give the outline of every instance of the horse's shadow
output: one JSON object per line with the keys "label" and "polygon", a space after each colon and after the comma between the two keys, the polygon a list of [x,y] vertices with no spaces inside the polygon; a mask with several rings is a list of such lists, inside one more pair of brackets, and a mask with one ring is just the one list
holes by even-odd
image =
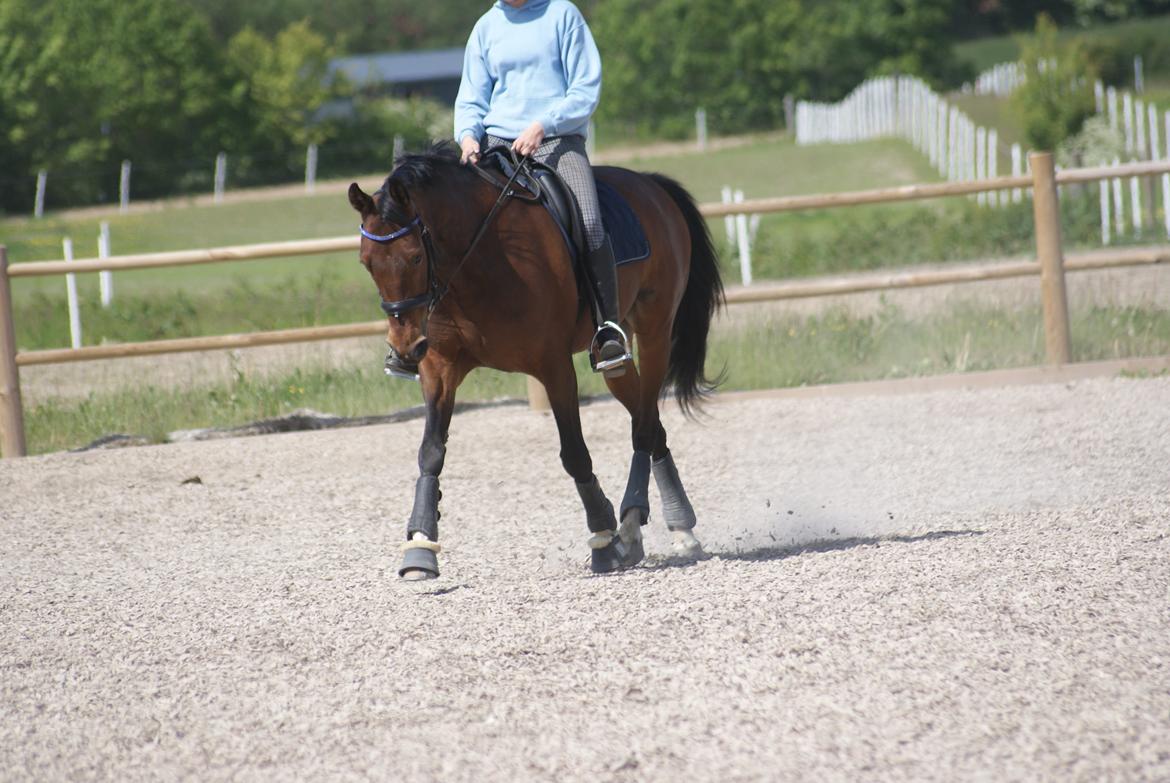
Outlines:
{"label": "horse's shadow", "polygon": [[699,558],[675,556],[648,557],[641,567],[645,570],[660,570],[690,567],[704,561],[717,558],[726,561],[755,562],[778,561],[804,555],[837,551],[887,544],[902,544],[953,538],[980,536],[986,534],[984,530],[964,529],[933,531],[916,535],[895,534],[879,536],[859,536],[836,539],[821,539],[802,544],[781,546],[767,546],[729,551],[710,550]]}

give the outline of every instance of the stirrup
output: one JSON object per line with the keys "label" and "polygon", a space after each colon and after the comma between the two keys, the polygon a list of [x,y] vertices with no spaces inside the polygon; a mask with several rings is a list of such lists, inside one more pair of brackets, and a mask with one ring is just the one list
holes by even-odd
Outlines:
{"label": "stirrup", "polygon": [[[632,355],[629,349],[629,339],[620,325],[612,321],[604,321],[597,329],[591,343],[589,354],[590,362],[594,372],[611,372],[610,377],[618,377],[622,373],[611,373],[616,369],[633,359]],[[599,355],[600,348],[599,337],[607,330],[615,331],[623,349],[621,354],[602,359]]]}

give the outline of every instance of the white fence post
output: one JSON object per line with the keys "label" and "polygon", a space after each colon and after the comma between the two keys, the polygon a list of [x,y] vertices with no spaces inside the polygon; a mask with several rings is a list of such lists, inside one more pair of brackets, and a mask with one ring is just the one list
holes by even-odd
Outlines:
{"label": "white fence post", "polygon": [[34,208],[34,217],[38,218],[42,218],[44,213],[44,206],[45,194],[47,183],[47,171],[43,169],[38,172]]}
{"label": "white fence post", "polygon": [[[987,131],[982,127],[976,128],[975,141],[976,146],[975,153],[975,178],[981,180],[987,178]],[[988,205],[988,194],[984,192],[980,192],[977,196],[977,203],[982,206]]]}
{"label": "white fence post", "polygon": [[1099,181],[1101,230],[1102,244],[1106,246],[1111,245],[1110,203],[1109,183],[1107,179]]}
{"label": "white fence post", "polygon": [[[987,145],[987,177],[995,179],[998,175],[998,131],[993,128],[988,130]],[[989,201],[992,206],[998,206],[1004,202],[1004,195],[1002,191],[992,191],[987,194]]]}
{"label": "white fence post", "polygon": [[[724,216],[724,223],[727,242],[729,247],[734,247],[736,242],[736,236],[735,219],[733,215],[729,214]],[[721,197],[722,203],[726,204],[733,203],[734,199],[731,186],[723,186],[721,190]]]}
{"label": "white fence post", "polygon": [[224,195],[226,180],[226,175],[227,157],[225,152],[220,152],[216,158],[214,180],[214,203],[218,204],[222,203]]}
{"label": "white fence post", "polygon": [[[1124,204],[1122,188],[1122,182],[1120,177],[1114,177],[1112,181],[1113,186],[1114,206],[1115,224],[1116,232],[1119,237],[1124,236],[1125,231],[1124,210]],[[1116,167],[1120,165],[1120,159],[1114,159],[1113,166]]]}
{"label": "white fence post", "polygon": [[[735,216],[739,248],[739,257],[742,283],[746,286],[752,284],[751,254],[747,216],[741,213]],[[737,190],[734,195],[734,203],[742,203],[744,199],[744,191]]]}
{"label": "white fence post", "polygon": [[124,214],[128,212],[130,197],[131,162],[128,160],[124,160],[121,165],[119,188],[119,209],[120,213]]}
{"label": "white fence post", "polygon": [[940,176],[946,176],[949,169],[950,149],[947,142],[949,138],[948,125],[948,111],[945,103],[940,100],[937,104],[936,148],[937,166]]}
{"label": "white fence post", "polygon": [[[71,339],[71,348],[78,349],[82,344],[82,335],[76,279],[76,275],[72,273],[66,273],[66,279],[67,297]],[[67,237],[63,241],[64,260],[71,263],[74,259],[72,239]]]}
{"label": "white fence post", "polygon": [[[1024,151],[1020,149],[1020,144],[1012,144],[1012,177],[1024,177]],[[1019,202],[1024,200],[1024,188],[1018,187],[1012,187],[1012,204],[1019,204]]]}
{"label": "white fence post", "polygon": [[948,181],[954,181],[958,179],[959,163],[957,152],[959,148],[958,141],[958,110],[952,107],[948,111],[948,134],[947,147],[948,151],[947,156],[948,161],[946,177]]}
{"label": "white fence post", "polygon": [[[1130,177],[1130,184],[1131,208],[1131,219],[1135,237],[1140,237],[1142,232],[1143,225],[1143,217],[1140,193],[1139,181],[1137,177]],[[1137,162],[1131,159],[1131,163]]]}
{"label": "white fence post", "polygon": [[[113,279],[111,270],[103,270],[99,272],[100,296],[102,308],[108,308],[112,302],[113,294]],[[101,221],[98,242],[98,257],[104,259],[110,257],[110,240],[109,225],[108,221]]]}
{"label": "white fence post", "polygon": [[305,192],[311,194],[315,192],[315,187],[317,174],[318,154],[318,147],[316,143],[308,145],[306,156],[305,181]]}
{"label": "white fence post", "polygon": [[1124,134],[1125,152],[1131,155],[1134,153],[1135,143],[1133,117],[1133,97],[1128,91],[1122,94],[1122,119]]}
{"label": "white fence post", "polygon": [[698,108],[695,113],[697,149],[704,150],[707,148],[707,141],[708,137],[707,130],[707,115],[704,108]]}
{"label": "white fence post", "polygon": [[1099,116],[1105,112],[1105,89],[1102,81],[1098,79],[1094,83],[1094,92],[1096,112]]}
{"label": "white fence post", "polygon": [[591,161],[596,157],[596,126],[594,121],[590,119],[587,126],[586,143],[586,155]]}
{"label": "white fence post", "polygon": [[[1162,189],[1164,218],[1167,236],[1170,238],[1170,173],[1165,173],[1162,177]],[[1165,160],[1170,160],[1170,110],[1165,113],[1165,133],[1163,137],[1164,142],[1163,146]]]}
{"label": "white fence post", "polygon": [[1144,68],[1142,55],[1139,54],[1134,56],[1134,78],[1135,92],[1140,94],[1144,92]]}
{"label": "white fence post", "polygon": [[405,141],[403,136],[399,134],[396,134],[393,139],[392,162],[396,162],[404,153],[405,147]]}
{"label": "white fence post", "polygon": [[1136,156],[1138,160],[1148,160],[1147,154],[1146,123],[1145,121],[1146,117],[1145,105],[1143,101],[1139,100],[1135,102],[1135,146]]}

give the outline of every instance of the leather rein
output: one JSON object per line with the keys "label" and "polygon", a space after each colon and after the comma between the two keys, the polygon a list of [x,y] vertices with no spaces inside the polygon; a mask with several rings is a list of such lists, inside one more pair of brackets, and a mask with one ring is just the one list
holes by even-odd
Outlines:
{"label": "leather rein", "polygon": [[[529,201],[534,197],[513,190],[514,183],[529,167],[531,159],[526,156],[517,160],[511,150],[505,147],[493,147],[485,155],[505,149],[514,164],[514,170],[502,189],[492,208],[481,222],[467,249],[445,283],[441,281],[437,273],[436,253],[431,233],[418,213],[411,219],[390,209],[387,216],[402,227],[388,234],[376,235],[359,226],[360,236],[385,245],[410,234],[417,228],[421,237],[427,265],[427,289],[422,293],[400,300],[381,300],[381,307],[386,315],[401,320],[404,314],[425,306],[428,318],[449,291],[451,283],[486,233],[496,215],[510,197],[519,196]],[[473,170],[496,187],[500,187],[500,182],[474,164]],[[536,188],[535,178],[530,176],[526,179]]]}

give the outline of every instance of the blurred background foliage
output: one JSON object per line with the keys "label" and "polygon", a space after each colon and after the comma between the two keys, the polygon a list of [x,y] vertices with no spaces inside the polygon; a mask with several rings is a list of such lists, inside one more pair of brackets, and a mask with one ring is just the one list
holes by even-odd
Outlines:
{"label": "blurred background foliage", "polygon": [[[396,134],[412,147],[444,131],[447,108],[364,96],[343,82],[326,80],[328,62],[335,56],[462,45],[489,0],[444,0],[434,3],[387,0],[0,0],[0,211],[29,211],[38,169],[53,171],[52,207],[115,201],[120,162],[132,159],[134,199],[211,190],[215,155],[228,152],[233,187],[296,180],[303,172],[306,144],[321,144],[320,176],[335,176],[388,167]],[[1042,12],[1064,30],[1170,12],[1170,0],[600,0],[579,0],[604,56],[606,92],[597,118],[605,139],[630,136],[681,137],[691,132],[695,107],[705,106],[713,133],[727,133],[779,127],[784,120],[783,96],[836,101],[869,75],[915,73],[939,89],[955,88],[980,67],[954,46],[975,37],[1031,30]],[[1134,52],[1144,55],[1149,70],[1170,70],[1170,37],[1138,26],[1114,37],[1096,37],[1078,49],[1069,67],[1085,65],[1108,81],[1128,74]],[[1078,103],[1056,118],[1038,108],[1022,120],[1030,139],[1063,138],[1079,126],[1083,105]],[[1066,99],[1048,79],[1043,107]],[[350,100],[355,110],[342,114],[324,110],[337,100]],[[1050,41],[1027,57],[1042,57]]]}

